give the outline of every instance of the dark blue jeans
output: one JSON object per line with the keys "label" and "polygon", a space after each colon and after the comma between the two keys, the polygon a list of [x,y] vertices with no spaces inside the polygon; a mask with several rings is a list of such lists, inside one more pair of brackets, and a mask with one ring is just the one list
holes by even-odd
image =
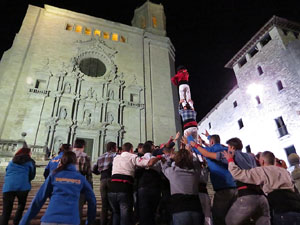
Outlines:
{"label": "dark blue jeans", "polygon": [[172,217],[173,219],[173,225],[203,225],[203,215],[199,212],[189,211],[185,211],[183,212],[173,213]]}
{"label": "dark blue jeans", "polygon": [[138,200],[139,224],[142,225],[155,225],[155,221],[157,208],[160,200],[160,189],[158,188],[139,188],[138,191]]}
{"label": "dark blue jeans", "polygon": [[300,223],[300,213],[294,212],[286,212],[288,213],[276,214],[273,217],[273,225],[299,225]]}
{"label": "dark blue jeans", "polygon": [[132,219],[133,211],[132,213],[133,207],[133,194],[131,193],[120,192],[114,193],[116,192],[112,192],[108,193],[108,200],[113,212],[113,225],[131,225],[132,223]]}

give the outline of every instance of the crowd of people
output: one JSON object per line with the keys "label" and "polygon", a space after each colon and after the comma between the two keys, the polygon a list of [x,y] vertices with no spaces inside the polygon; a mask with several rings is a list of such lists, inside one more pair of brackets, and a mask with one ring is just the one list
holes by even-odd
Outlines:
{"label": "crowd of people", "polygon": [[[189,89],[187,84],[188,76],[187,69],[180,67],[178,71],[178,77],[171,80],[177,85],[183,85],[178,110],[183,122],[183,136],[179,132],[164,143],[155,143],[149,140],[134,147],[130,142],[126,142],[120,147],[114,142],[107,143],[105,153],[99,157],[93,165],[88,155],[84,152],[85,144],[83,139],[77,139],[73,146],[66,144],[61,145],[57,156],[52,158],[44,171],[45,181],[38,191],[26,213],[22,216],[31,186],[30,182],[35,178],[35,164],[29,148],[23,148],[19,149],[7,167],[3,189],[3,207],[2,224],[7,225],[12,211],[14,198],[18,197],[18,208],[13,220],[15,224],[27,225],[37,215],[49,197],[49,204],[46,211],[41,219],[41,224],[45,225],[64,224],[81,224],[83,219],[83,209],[84,203],[88,205],[86,224],[95,224],[96,210],[96,200],[93,188],[93,175],[100,175],[101,210],[99,225],[136,225],[247,225],[253,224],[260,225],[300,225],[300,204],[299,183],[291,177],[300,178],[299,157],[294,155],[289,161],[295,168],[291,174],[288,170],[285,161],[277,159],[271,151],[265,151],[255,155],[248,153],[242,152],[243,146],[242,141],[236,137],[227,140],[226,145],[221,144],[220,136],[216,134],[211,135],[206,131],[199,136],[197,129],[196,114],[192,102]],[[209,196],[207,186],[210,179],[213,189],[213,198]],[[174,150],[176,146],[180,146],[178,150]],[[208,140],[203,140],[204,135]]]}

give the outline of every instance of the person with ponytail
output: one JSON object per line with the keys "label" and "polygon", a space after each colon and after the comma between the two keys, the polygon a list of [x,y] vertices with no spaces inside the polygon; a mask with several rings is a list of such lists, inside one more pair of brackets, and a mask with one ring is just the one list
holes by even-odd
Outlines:
{"label": "person with ponytail", "polygon": [[19,224],[19,222],[22,217],[23,212],[25,207],[28,194],[31,189],[31,180],[33,180],[35,176],[36,170],[35,165],[35,161],[31,157],[31,150],[28,148],[20,148],[15,154],[14,158],[9,163],[6,169],[6,173],[4,181],[3,190],[2,188],[3,196],[3,200],[2,225],[7,225],[12,211],[15,197],[19,198],[18,199],[18,207],[13,220],[13,224]]}
{"label": "person with ponytail", "polygon": [[35,196],[28,210],[20,222],[20,225],[25,225],[30,224],[30,220],[36,216],[49,196],[50,200],[47,210],[41,220],[41,225],[60,224],[72,224],[77,225],[81,223],[78,208],[80,193],[84,193],[88,204],[88,211],[86,224],[92,224],[95,219],[96,213],[96,199],[91,186],[84,176],[79,173],[76,169],[76,156],[74,152],[70,151],[66,151],[61,158],[59,166],[49,175]]}

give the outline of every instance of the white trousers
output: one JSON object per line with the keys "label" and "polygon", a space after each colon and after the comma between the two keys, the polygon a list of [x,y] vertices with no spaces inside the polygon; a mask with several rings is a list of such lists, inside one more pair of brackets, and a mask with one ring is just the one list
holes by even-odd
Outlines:
{"label": "white trousers", "polygon": [[192,136],[196,142],[197,138],[197,127],[190,127],[184,130],[184,135],[186,138],[187,134],[193,135]]}
{"label": "white trousers", "polygon": [[182,104],[183,107],[185,107],[188,102],[189,104],[192,108],[194,108],[193,105],[192,101],[191,96],[190,88],[188,84],[183,84],[179,85],[179,94],[180,100],[185,100]]}

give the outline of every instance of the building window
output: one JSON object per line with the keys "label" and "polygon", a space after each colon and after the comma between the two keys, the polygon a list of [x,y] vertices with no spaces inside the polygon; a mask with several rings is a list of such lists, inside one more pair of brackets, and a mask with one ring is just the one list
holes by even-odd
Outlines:
{"label": "building window", "polygon": [[211,123],[209,121],[208,127],[209,125],[209,129],[211,129]]}
{"label": "building window", "polygon": [[101,32],[100,30],[99,30],[94,30],[94,36],[99,36],[100,38]]}
{"label": "building window", "polygon": [[125,37],[123,36],[121,36],[120,39],[121,42],[125,43],[126,41]]}
{"label": "building window", "polygon": [[238,120],[239,129],[242,129],[244,126],[242,119]]}
{"label": "building window", "polygon": [[44,89],[42,90],[46,89],[46,81],[44,80],[37,79],[35,83],[35,88],[38,89]]}
{"label": "building window", "polygon": [[287,155],[288,156],[293,153],[296,153],[296,150],[293,144],[292,146],[290,146],[286,148],[284,148],[285,151]]}
{"label": "building window", "polygon": [[233,105],[234,108],[237,107],[237,101],[235,101],[234,100]]}
{"label": "building window", "polygon": [[245,148],[247,153],[251,153],[251,150],[250,145],[247,145]]}
{"label": "building window", "polygon": [[276,83],[278,90],[279,91],[283,89],[283,85],[281,81],[280,80],[276,82]]}
{"label": "building window", "polygon": [[288,34],[288,30],[282,29],[283,32],[286,37]]}
{"label": "building window", "polygon": [[114,41],[118,41],[118,34],[114,33],[112,35],[112,40]]}
{"label": "building window", "polygon": [[262,46],[265,46],[271,39],[270,35],[268,33],[260,42]]}
{"label": "building window", "polygon": [[152,23],[154,28],[158,27],[157,26],[157,20],[155,16],[153,16],[152,19]]}
{"label": "building window", "polygon": [[71,31],[72,31],[73,27],[72,25],[68,24],[66,26],[66,30]]}
{"label": "building window", "polygon": [[85,28],[84,34],[85,33],[87,35],[91,35],[92,33],[92,32],[91,28]]}
{"label": "building window", "polygon": [[264,73],[262,67],[260,66],[258,66],[257,69],[259,75],[262,75]]}
{"label": "building window", "polygon": [[275,121],[277,128],[277,132],[278,130],[279,137],[282,137],[288,134],[287,128],[284,122],[282,117],[281,116],[277,118],[276,117]]}
{"label": "building window", "polygon": [[256,96],[255,98],[257,102],[258,105],[261,104],[261,101],[259,96]]}
{"label": "building window", "polygon": [[258,51],[257,47],[255,47],[251,49],[248,53],[252,58]]}
{"label": "building window", "polygon": [[240,67],[241,67],[247,63],[247,61],[245,57],[243,57],[239,62]]}
{"label": "building window", "polygon": [[95,77],[99,77],[104,75],[106,71],[106,67],[104,63],[98,59],[96,58],[85,58],[81,60],[79,64],[79,68],[81,72],[88,76]]}
{"label": "building window", "polygon": [[130,102],[134,102],[137,103],[138,101],[138,95],[136,94],[130,94]]}
{"label": "building window", "polygon": [[103,35],[104,40],[105,39],[109,39],[110,37],[109,33],[108,32],[104,32]]}
{"label": "building window", "polygon": [[299,33],[297,32],[293,32],[294,35],[297,40],[299,37]]}
{"label": "building window", "polygon": [[78,25],[76,25],[75,30],[75,32],[81,33],[82,31],[82,26]]}

